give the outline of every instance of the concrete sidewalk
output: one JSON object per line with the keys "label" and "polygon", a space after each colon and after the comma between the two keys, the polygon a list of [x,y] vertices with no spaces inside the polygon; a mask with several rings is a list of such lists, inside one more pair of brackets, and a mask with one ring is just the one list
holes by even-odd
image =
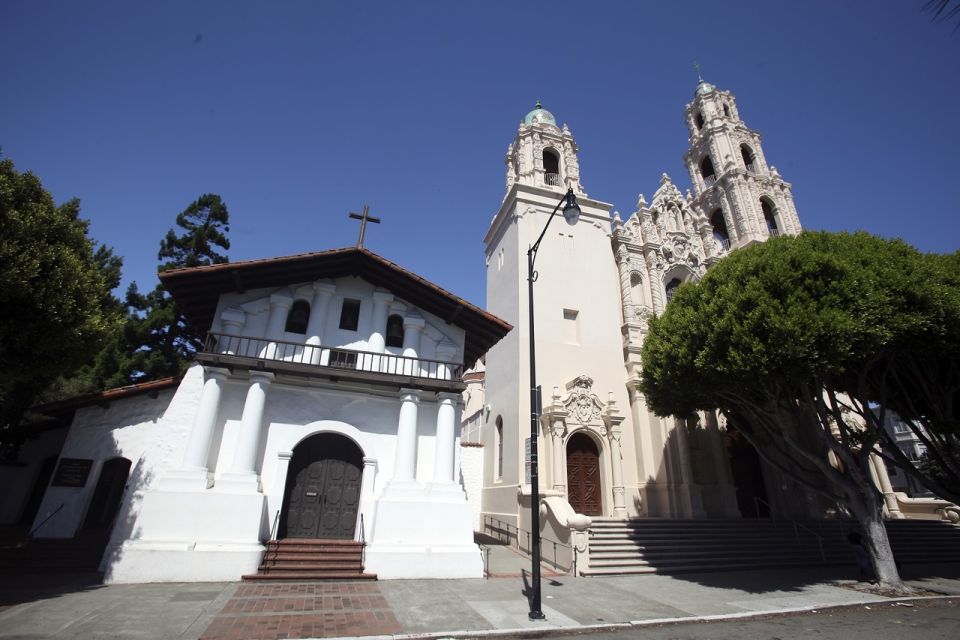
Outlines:
{"label": "concrete sidewalk", "polygon": [[[887,599],[842,586],[851,582],[848,568],[808,568],[724,573],[576,578],[565,576],[543,576],[543,621],[528,620],[523,576],[460,580],[399,580],[378,582],[247,584],[160,584],[103,586],[88,578],[0,576],[0,639],[12,640],[125,638],[151,640],[210,638],[216,640],[433,634],[471,636],[531,629],[578,629],[635,622],[773,613],[881,601]],[[960,564],[908,566],[903,573],[914,587],[960,597]]]}

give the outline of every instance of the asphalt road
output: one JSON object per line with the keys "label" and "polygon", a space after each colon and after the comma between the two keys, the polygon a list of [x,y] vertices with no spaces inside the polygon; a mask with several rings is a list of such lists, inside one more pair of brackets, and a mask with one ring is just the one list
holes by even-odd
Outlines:
{"label": "asphalt road", "polygon": [[860,606],[816,612],[775,616],[759,619],[693,623],[635,627],[612,633],[578,634],[570,637],[581,637],[585,640],[701,640],[787,640],[815,638],[821,640],[960,640],[960,597],[951,600],[913,601],[909,607],[890,604]]}

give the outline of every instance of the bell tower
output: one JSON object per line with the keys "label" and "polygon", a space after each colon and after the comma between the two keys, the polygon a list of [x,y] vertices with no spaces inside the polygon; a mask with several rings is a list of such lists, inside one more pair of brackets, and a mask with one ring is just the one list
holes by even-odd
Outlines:
{"label": "bell tower", "polygon": [[[626,516],[636,502],[625,487],[636,486],[633,435],[627,416],[619,412],[630,406],[623,368],[619,276],[610,245],[612,205],[588,197],[581,182],[577,144],[571,131],[539,103],[522,120],[506,153],[506,193],[485,234],[487,310],[512,324],[514,329],[486,354],[485,381],[486,422],[482,430],[486,451],[483,476],[482,512],[501,518],[511,513],[510,523],[525,529],[530,511],[530,467],[525,455],[530,432],[530,338],[528,250],[543,236],[536,255],[533,291],[537,383],[542,390],[539,466],[541,492],[571,499],[575,509],[588,508],[604,515]],[[590,460],[603,462],[591,467],[590,486],[570,486],[568,473],[582,480],[580,473],[568,469],[568,445],[575,432],[589,439]],[[557,209],[571,190],[582,213],[575,225],[567,224]],[[590,494],[589,508],[576,500]],[[553,211],[559,219],[547,226]]]}
{"label": "bell tower", "polygon": [[798,234],[802,230],[791,193],[792,186],[781,177],[774,166],[769,165],[763,151],[759,133],[747,127],[741,119],[733,94],[717,88],[700,77],[693,101],[686,106],[685,119],[690,132],[689,147],[683,157],[693,184],[695,195],[692,205],[704,214],[712,227],[713,234],[724,250],[741,247],[781,234]]}
{"label": "bell tower", "polygon": [[517,184],[555,189],[562,193],[571,188],[576,195],[586,195],[581,185],[576,143],[566,124],[559,128],[553,115],[537,101],[535,108],[529,112],[521,123],[514,142],[508,146],[505,162],[507,169],[507,191]]}

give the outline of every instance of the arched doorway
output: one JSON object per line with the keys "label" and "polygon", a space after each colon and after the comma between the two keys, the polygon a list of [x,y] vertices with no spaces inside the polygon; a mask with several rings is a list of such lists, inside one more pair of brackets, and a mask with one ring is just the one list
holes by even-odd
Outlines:
{"label": "arched doorway", "polygon": [[567,497],[572,508],[578,513],[594,516],[602,516],[602,502],[600,480],[599,450],[595,442],[590,437],[583,433],[577,433],[570,438],[567,445]]}
{"label": "arched doorway", "polygon": [[732,478],[735,489],[738,507],[743,518],[769,517],[768,499],[759,455],[756,450],[741,433],[729,428],[725,433],[724,439],[729,459]]}
{"label": "arched doorway", "polygon": [[280,526],[279,537],[325,539],[353,539],[359,505],[363,459],[363,453],[355,443],[342,435],[328,433],[311,436],[295,447],[288,471]]}
{"label": "arched doorway", "polygon": [[129,475],[131,461],[122,457],[117,457],[104,462],[83,524],[83,530],[108,533],[119,510],[124,491]]}

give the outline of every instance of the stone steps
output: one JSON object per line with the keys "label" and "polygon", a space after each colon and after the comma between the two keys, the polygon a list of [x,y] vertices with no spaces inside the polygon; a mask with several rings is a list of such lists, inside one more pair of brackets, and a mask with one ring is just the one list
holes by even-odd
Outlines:
{"label": "stone steps", "polygon": [[[601,575],[722,571],[783,566],[798,566],[853,563],[853,557],[845,535],[857,527],[852,521],[821,521],[803,522],[795,529],[791,521],[751,520],[683,520],[649,519],[620,520],[596,518],[589,533],[590,565],[581,571],[583,575]],[[905,564],[948,561],[960,561],[960,528],[944,521],[887,521],[888,535],[898,562]]]}
{"label": "stone steps", "polygon": [[257,573],[252,575],[243,576],[243,581],[288,580],[365,580],[376,579],[376,575],[363,572],[363,557],[364,543],[347,540],[321,540],[289,538],[282,540],[268,542]]}

